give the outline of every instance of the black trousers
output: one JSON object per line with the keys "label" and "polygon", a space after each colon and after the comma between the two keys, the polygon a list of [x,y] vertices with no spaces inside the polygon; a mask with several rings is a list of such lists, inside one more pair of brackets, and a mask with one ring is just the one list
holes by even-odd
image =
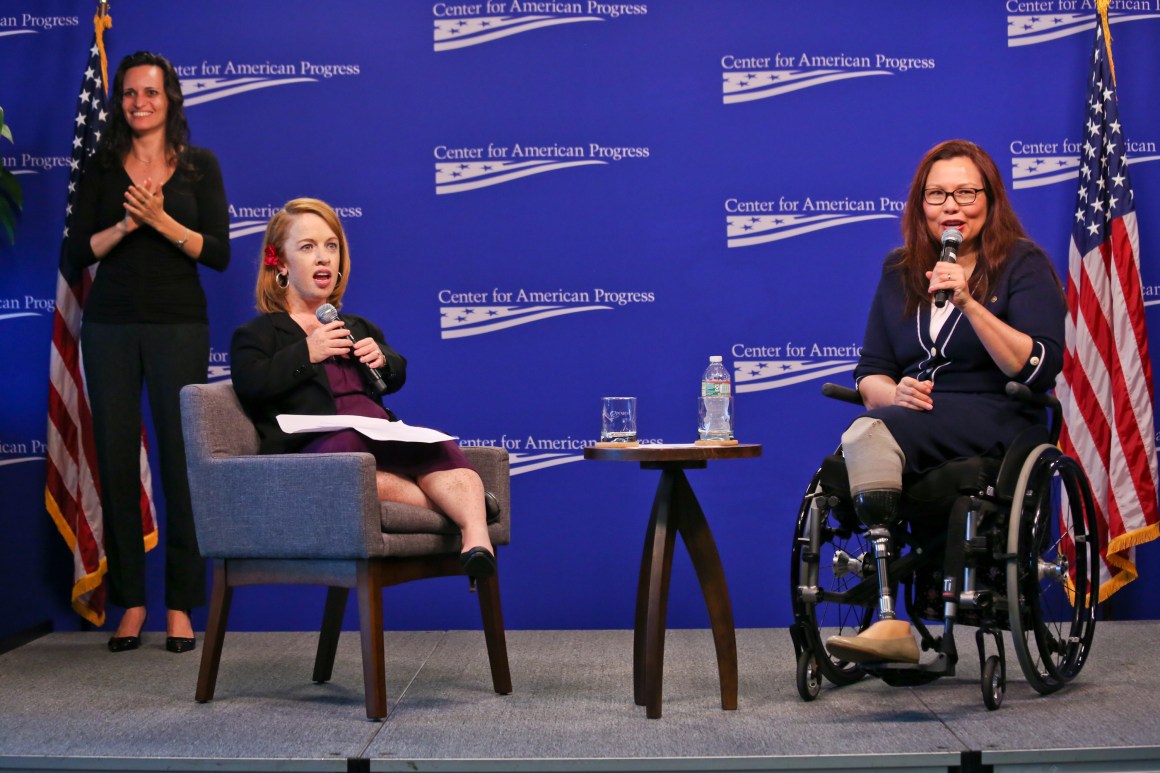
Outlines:
{"label": "black trousers", "polygon": [[146,386],[155,431],[165,503],[165,518],[161,528],[165,538],[166,577],[165,600],[168,609],[188,609],[205,605],[205,565],[197,545],[186,467],[179,400],[180,388],[189,383],[206,383],[209,358],[209,335],[207,323],[149,324],[115,324],[84,322],[81,329],[82,357],[92,416],[103,512],[104,542],[107,560],[108,599],[123,608],[145,605],[145,556],[140,493],[142,410],[142,386]]}

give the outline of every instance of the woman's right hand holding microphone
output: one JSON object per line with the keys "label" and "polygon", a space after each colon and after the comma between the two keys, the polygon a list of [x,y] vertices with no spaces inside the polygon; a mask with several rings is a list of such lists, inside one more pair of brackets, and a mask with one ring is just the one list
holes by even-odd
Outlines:
{"label": "woman's right hand holding microphone", "polygon": [[307,336],[307,342],[310,362],[314,364],[320,363],[333,356],[345,356],[352,347],[350,340],[350,334],[341,319],[320,325]]}

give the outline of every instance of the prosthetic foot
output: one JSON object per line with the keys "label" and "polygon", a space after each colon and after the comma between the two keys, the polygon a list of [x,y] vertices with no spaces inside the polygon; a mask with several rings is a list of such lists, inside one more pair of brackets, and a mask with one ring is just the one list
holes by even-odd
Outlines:
{"label": "prosthetic foot", "polygon": [[879,620],[857,636],[833,636],[827,640],[826,647],[832,657],[854,663],[884,662],[907,663],[915,664],[919,662],[919,651],[917,643],[911,633],[909,622],[894,619]]}

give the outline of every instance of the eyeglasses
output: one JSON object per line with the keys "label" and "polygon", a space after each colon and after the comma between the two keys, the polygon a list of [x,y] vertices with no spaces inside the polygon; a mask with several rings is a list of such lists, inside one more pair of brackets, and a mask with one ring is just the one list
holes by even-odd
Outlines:
{"label": "eyeglasses", "polygon": [[928,189],[924,191],[923,199],[926,203],[935,206],[944,204],[948,196],[953,196],[955,202],[960,205],[968,205],[975,202],[978,193],[985,191],[985,188],[960,188],[950,192],[939,189]]}

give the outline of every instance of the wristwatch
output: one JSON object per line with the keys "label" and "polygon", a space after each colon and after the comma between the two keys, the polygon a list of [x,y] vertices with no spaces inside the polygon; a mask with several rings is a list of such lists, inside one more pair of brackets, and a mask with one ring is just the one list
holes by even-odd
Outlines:
{"label": "wristwatch", "polygon": [[174,245],[180,250],[182,250],[189,237],[190,230],[186,228],[182,238],[174,242]]}

